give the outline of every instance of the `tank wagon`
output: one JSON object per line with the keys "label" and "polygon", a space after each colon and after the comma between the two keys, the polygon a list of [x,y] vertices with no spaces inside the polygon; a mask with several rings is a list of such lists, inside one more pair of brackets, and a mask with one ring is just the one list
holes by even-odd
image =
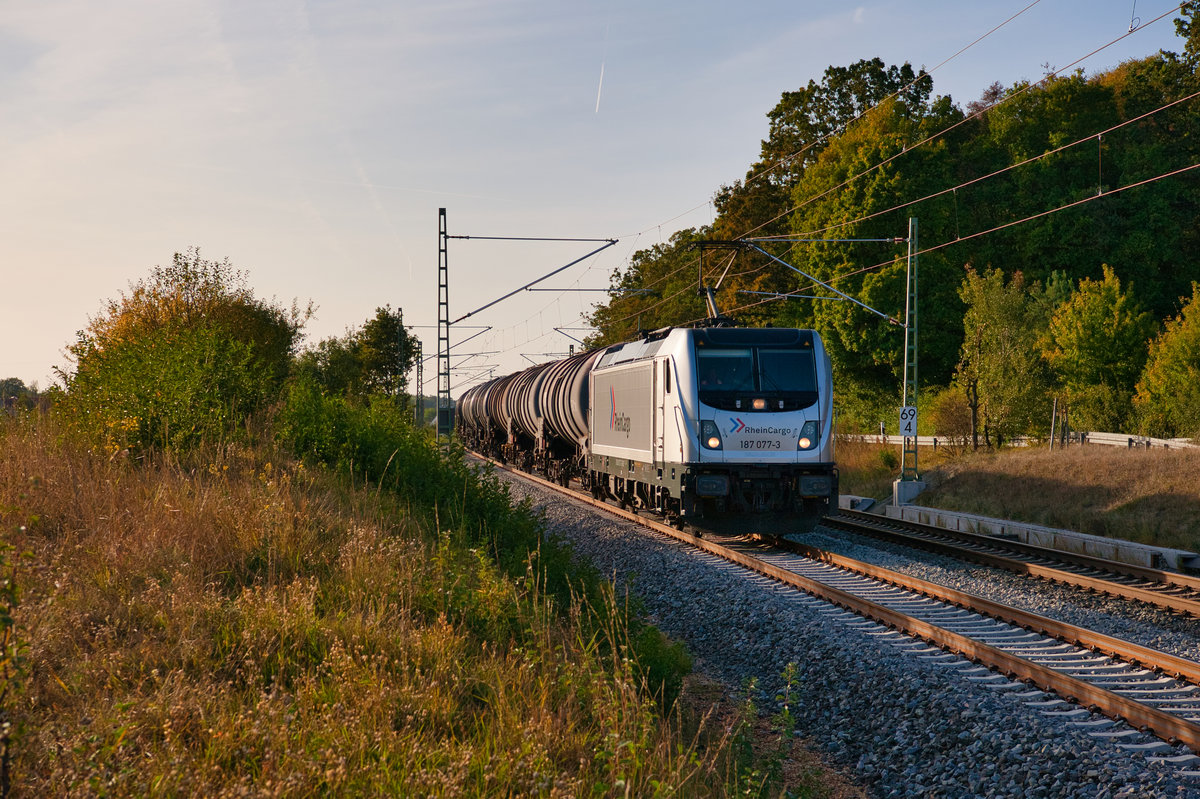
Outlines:
{"label": "tank wagon", "polygon": [[594,350],[499,378],[468,390],[458,401],[458,435],[468,447],[565,485],[574,477],[595,497],[614,500],[623,506],[654,510],[676,523],[692,522],[711,528],[735,520],[741,530],[753,519],[766,530],[805,530],[837,506],[838,479],[833,450],[831,366],[819,335],[810,329],[666,328],[634,341]]}

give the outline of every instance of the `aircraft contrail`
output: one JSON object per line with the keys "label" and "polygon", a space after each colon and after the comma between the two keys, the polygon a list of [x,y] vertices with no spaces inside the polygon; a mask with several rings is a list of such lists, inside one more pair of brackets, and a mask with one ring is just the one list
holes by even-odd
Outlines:
{"label": "aircraft contrail", "polygon": [[596,102],[595,113],[598,114],[604,74],[604,62],[602,62]]}

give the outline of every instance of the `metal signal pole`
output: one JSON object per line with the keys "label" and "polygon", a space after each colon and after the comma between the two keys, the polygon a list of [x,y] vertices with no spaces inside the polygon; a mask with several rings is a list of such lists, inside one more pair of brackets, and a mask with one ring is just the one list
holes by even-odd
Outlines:
{"label": "metal signal pole", "polygon": [[[463,235],[451,236],[447,233],[446,208],[439,208],[439,274],[438,397],[437,438],[449,437],[453,428],[453,408],[450,393],[450,330],[452,326],[523,291],[530,290],[537,284],[618,243],[617,239],[564,238],[556,237],[467,236]],[[575,242],[605,242],[602,246],[480,307],[453,320],[450,319],[448,305],[448,263],[447,245],[450,238],[467,240],[472,239],[500,241]],[[490,326],[475,335],[491,330]]]}
{"label": "metal signal pole", "polygon": [[904,378],[902,391],[902,424],[905,411],[911,410],[911,437],[904,431],[901,477],[902,482],[919,482],[916,421],[918,373],[917,362],[918,348],[917,344],[918,324],[918,226],[916,218],[909,218],[906,287]]}

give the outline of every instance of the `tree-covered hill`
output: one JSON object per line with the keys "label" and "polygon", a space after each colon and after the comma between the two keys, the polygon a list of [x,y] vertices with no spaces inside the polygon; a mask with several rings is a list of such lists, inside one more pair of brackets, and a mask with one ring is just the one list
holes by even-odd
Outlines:
{"label": "tree-covered hill", "polygon": [[[596,344],[618,341],[664,325],[696,323],[708,315],[698,285],[716,286],[720,309],[742,324],[813,327],[821,332],[835,361],[845,425],[874,426],[896,402],[902,368],[903,332],[812,283],[797,271],[813,276],[898,320],[904,313],[908,219],[919,222],[920,368],[923,389],[937,387],[938,403],[974,406],[985,441],[995,432],[1045,433],[1054,397],[1070,410],[1073,427],[1140,429],[1147,433],[1200,432],[1200,420],[1135,404],[1147,355],[1165,323],[1194,299],[1195,253],[1200,246],[1200,2],[1187,2],[1176,22],[1183,53],[1163,52],[1090,76],[1079,71],[1047,74],[1042,80],[991,86],[965,106],[937,93],[930,74],[872,59],[827,69],[821,79],[784,95],[768,115],[769,133],[745,178],[715,191],[716,218],[712,226],[678,231],[666,243],[635,253],[627,268],[614,274],[609,298],[592,315]],[[778,261],[750,248],[699,247],[700,242],[777,238],[755,243]],[[980,340],[1023,340],[1020,351],[977,347]],[[1004,332],[1007,325],[1025,325],[1029,334],[1014,338]],[[1003,302],[997,292],[1016,292],[1016,304]],[[1126,316],[1141,321],[1116,335]],[[979,383],[980,370],[996,379]],[[1183,355],[1183,367],[1200,370]],[[1068,334],[1067,322],[1084,326]]]}

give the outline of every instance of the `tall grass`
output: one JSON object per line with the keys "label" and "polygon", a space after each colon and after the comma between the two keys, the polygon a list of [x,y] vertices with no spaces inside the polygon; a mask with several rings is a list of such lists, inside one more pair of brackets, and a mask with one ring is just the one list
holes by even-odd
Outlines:
{"label": "tall grass", "polygon": [[[535,519],[523,522],[536,536],[520,570],[493,554],[506,533],[489,525],[511,510],[473,517],[463,511],[495,488],[460,486],[437,512],[417,510],[417,493],[435,489],[387,490],[386,482],[409,480],[395,459],[379,461],[385,472],[355,471],[355,481],[268,449],[232,444],[179,458],[110,456],[71,442],[50,420],[0,421],[0,527],[8,543],[29,554],[16,573],[24,594],[13,618],[29,668],[5,682],[19,689],[6,708],[21,731],[12,744],[13,789],[22,795],[115,796],[360,795],[724,796],[745,787],[745,770],[731,754],[730,733],[663,709],[638,653],[649,628],[628,623],[627,607],[610,590],[549,590]],[[472,534],[428,522],[444,514]]]}

